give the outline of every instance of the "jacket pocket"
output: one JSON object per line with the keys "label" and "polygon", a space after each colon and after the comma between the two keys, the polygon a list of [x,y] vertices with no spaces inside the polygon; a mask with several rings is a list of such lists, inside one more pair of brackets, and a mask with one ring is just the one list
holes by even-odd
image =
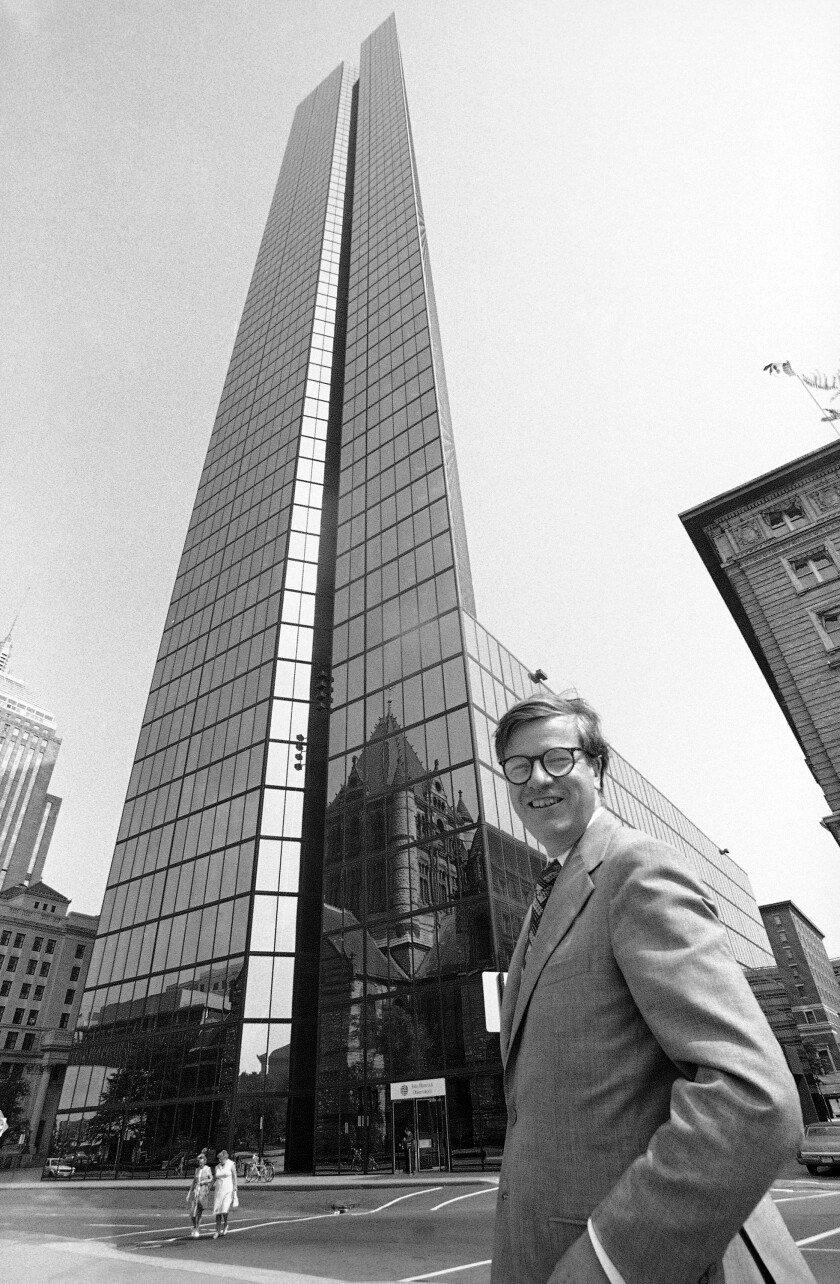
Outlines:
{"label": "jacket pocket", "polygon": [[540,974],[538,985],[554,984],[576,976],[588,974],[592,969],[591,960],[586,957],[578,957],[547,963]]}

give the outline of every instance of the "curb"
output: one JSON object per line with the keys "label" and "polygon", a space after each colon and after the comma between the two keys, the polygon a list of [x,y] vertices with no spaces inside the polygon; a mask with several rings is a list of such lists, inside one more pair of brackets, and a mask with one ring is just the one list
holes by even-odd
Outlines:
{"label": "curb", "polygon": [[[351,1189],[402,1189],[406,1187],[475,1185],[482,1183],[493,1186],[498,1185],[498,1174],[478,1173],[474,1175],[444,1173],[434,1176],[413,1177],[406,1180],[405,1176],[354,1175],[346,1177],[336,1175],[326,1176],[309,1175],[276,1177],[271,1184],[242,1184],[247,1191],[268,1194],[274,1191],[346,1190]],[[23,1190],[46,1189],[50,1191],[131,1190],[189,1190],[192,1181],[186,1178],[160,1179],[80,1179],[30,1180],[10,1179],[0,1172],[0,1188],[14,1187]]]}

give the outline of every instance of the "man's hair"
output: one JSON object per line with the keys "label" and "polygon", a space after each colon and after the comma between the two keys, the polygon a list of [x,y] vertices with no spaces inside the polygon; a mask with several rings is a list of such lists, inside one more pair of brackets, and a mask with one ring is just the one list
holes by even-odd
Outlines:
{"label": "man's hair", "polygon": [[574,717],[578,731],[581,746],[590,758],[601,758],[601,781],[608,771],[610,748],[603,734],[599,716],[593,707],[585,700],[576,696],[547,693],[531,697],[516,704],[506,711],[498,723],[494,737],[497,758],[500,763],[504,761],[510,739],[516,727],[525,723],[555,716]]}

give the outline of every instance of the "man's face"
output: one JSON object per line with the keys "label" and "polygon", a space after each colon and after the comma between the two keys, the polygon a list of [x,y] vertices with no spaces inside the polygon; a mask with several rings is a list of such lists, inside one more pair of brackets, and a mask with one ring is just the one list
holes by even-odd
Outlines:
{"label": "man's face", "polygon": [[[550,776],[538,761],[533,762],[530,779],[521,785],[507,783],[513,809],[527,830],[546,846],[550,856],[558,856],[572,846],[584,831],[595,809],[599,805],[600,763],[580,754],[570,774],[558,779]],[[575,717],[556,715],[521,724],[514,729],[505,751],[506,758],[519,754],[530,756],[541,754],[551,747],[572,747],[581,745]]]}

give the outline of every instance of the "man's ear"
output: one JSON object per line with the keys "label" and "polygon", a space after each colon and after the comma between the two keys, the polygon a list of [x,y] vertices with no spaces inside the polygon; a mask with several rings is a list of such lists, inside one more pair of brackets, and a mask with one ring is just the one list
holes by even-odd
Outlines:
{"label": "man's ear", "polygon": [[601,792],[603,789],[603,776],[604,772],[603,765],[603,759],[599,756],[593,760],[597,770],[597,787]]}

